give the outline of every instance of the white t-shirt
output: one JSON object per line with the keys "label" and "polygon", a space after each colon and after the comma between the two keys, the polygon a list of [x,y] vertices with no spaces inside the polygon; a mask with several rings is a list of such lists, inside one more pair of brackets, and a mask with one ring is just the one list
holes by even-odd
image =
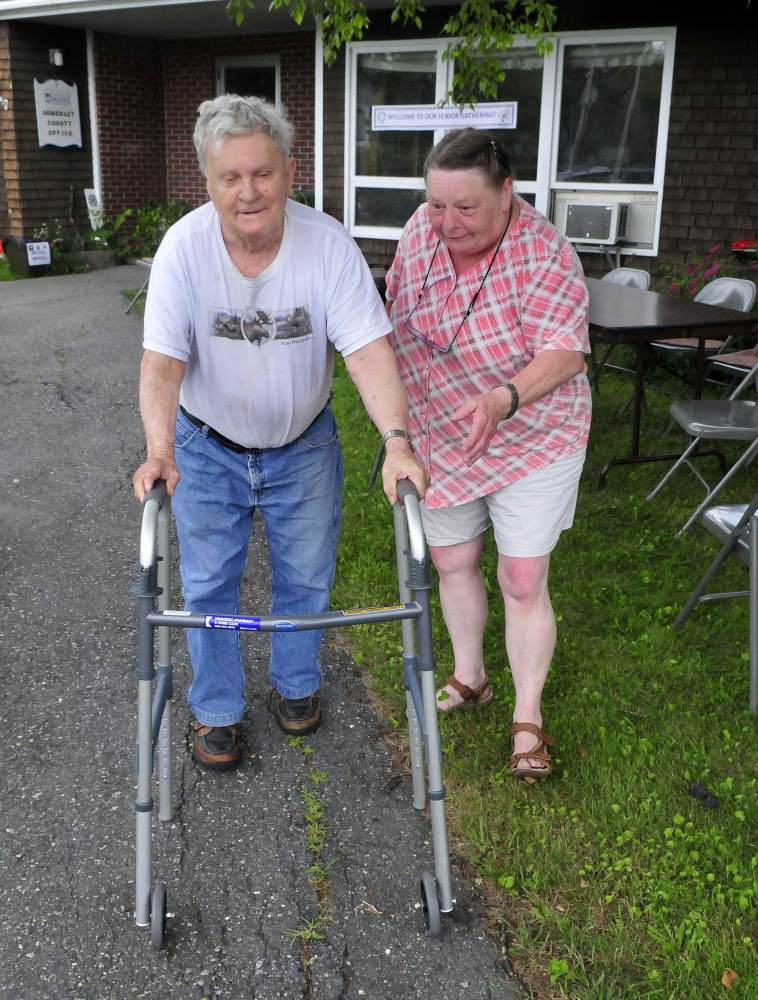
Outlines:
{"label": "white t-shirt", "polygon": [[286,203],[283,240],[274,262],[254,280],[244,277],[232,263],[222,237],[219,217],[210,202],[186,216],[169,229],[157,252],[151,272],[144,322],[143,348],[188,362],[179,400],[186,409],[226,437],[248,448],[280,447],[298,438],[325,406],[331,386],[335,348],[346,356],[390,332],[391,326],[361,252],[340,222],[290,200]]}

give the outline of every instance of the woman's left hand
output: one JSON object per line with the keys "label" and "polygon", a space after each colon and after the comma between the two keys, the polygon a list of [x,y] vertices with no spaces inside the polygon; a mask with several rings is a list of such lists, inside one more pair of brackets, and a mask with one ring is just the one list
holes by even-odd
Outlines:
{"label": "woman's left hand", "polygon": [[491,392],[475,396],[459,407],[452,415],[452,419],[456,421],[471,420],[471,429],[462,449],[465,464],[470,467],[486,453],[500,421],[510,413],[513,401],[509,390],[503,387],[499,387]]}

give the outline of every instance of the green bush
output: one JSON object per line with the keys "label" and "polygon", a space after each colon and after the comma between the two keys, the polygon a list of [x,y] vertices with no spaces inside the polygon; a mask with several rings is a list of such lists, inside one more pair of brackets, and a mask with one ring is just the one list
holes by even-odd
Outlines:
{"label": "green bush", "polygon": [[311,207],[315,207],[315,191],[311,189],[306,189],[299,187],[291,191],[290,196],[295,202]]}
{"label": "green bush", "polygon": [[34,241],[48,241],[51,251],[51,261],[47,273],[53,275],[62,275],[72,273],[84,273],[88,271],[88,266],[73,256],[82,251],[105,250],[119,250],[121,239],[119,232],[125,220],[132,213],[130,208],[113,218],[100,214],[100,227],[88,230],[82,236],[71,222],[70,230],[66,230],[58,219],[50,220],[32,234]]}
{"label": "green bush", "polygon": [[120,258],[153,256],[168,228],[191,210],[192,206],[183,201],[173,200],[165,204],[158,203],[151,200],[144,206],[136,211],[136,220],[133,232],[122,243],[119,252]]}

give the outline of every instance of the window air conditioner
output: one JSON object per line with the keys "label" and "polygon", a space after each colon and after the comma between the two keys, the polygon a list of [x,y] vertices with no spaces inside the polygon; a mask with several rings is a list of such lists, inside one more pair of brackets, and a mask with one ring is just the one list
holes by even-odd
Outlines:
{"label": "window air conditioner", "polygon": [[605,203],[573,202],[567,204],[566,217],[566,235],[573,243],[606,244],[614,244],[626,237],[628,224],[629,204],[615,202]]}

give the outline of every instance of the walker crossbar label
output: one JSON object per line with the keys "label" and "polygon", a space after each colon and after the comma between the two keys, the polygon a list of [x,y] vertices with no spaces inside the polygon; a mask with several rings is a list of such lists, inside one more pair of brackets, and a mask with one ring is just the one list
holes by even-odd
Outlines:
{"label": "walker crossbar label", "polygon": [[343,615],[347,615],[364,614],[379,611],[393,611],[404,610],[405,606],[402,604],[395,604],[397,605],[361,608],[341,611]]}
{"label": "walker crossbar label", "polygon": [[239,630],[249,630],[260,631],[261,619],[254,617],[212,615],[205,615],[204,624],[204,628],[213,628]]}

